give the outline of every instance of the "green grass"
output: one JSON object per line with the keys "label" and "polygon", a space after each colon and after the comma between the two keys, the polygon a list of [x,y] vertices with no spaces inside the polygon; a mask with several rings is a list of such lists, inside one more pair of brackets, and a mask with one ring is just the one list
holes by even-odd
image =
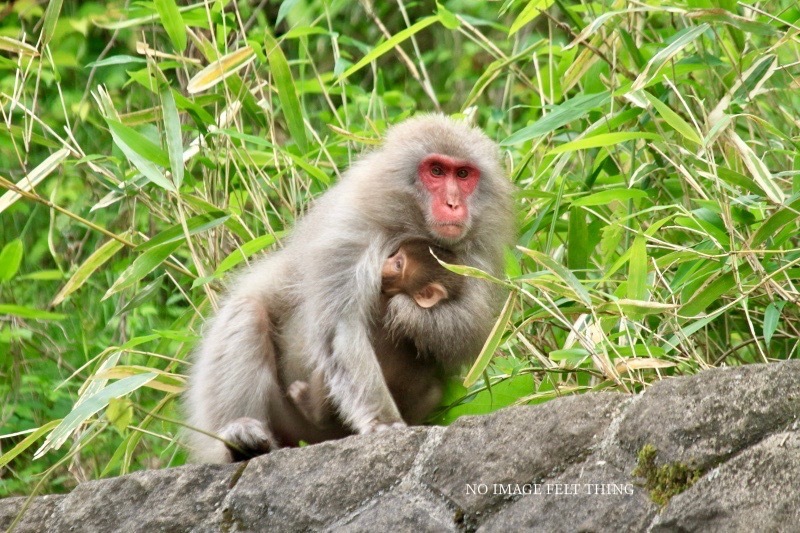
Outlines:
{"label": "green grass", "polygon": [[358,155],[376,143],[387,126],[421,111],[469,116],[500,144],[517,193],[518,247],[508,251],[506,274],[512,297],[485,354],[451,382],[436,421],[593,390],[638,391],[662,377],[692,374],[707,368],[798,357],[800,278],[800,9],[793,0],[652,2],[474,1],[376,3],[370,8],[347,1],[286,0],[257,11],[247,2],[175,3],[171,0],[128,4],[112,2],[0,2],[0,118],[0,315],[0,447],[0,495],[66,491],[80,481],[184,462],[176,440],[177,399],[188,371],[187,357],[231,270],[279,244],[309,203],[336,181]]}

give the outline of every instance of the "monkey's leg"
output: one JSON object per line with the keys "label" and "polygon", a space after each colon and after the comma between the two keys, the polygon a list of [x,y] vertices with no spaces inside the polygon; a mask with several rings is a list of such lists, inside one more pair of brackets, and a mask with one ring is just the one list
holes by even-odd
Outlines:
{"label": "monkey's leg", "polygon": [[222,441],[198,432],[188,432],[188,439],[192,457],[195,461],[225,463],[258,455],[279,447],[269,424],[268,410],[270,402],[281,401],[278,383],[272,329],[265,304],[258,299],[245,296],[234,296],[224,304],[210,326],[198,351],[186,403],[189,424],[210,433],[215,433],[233,446],[228,446]]}

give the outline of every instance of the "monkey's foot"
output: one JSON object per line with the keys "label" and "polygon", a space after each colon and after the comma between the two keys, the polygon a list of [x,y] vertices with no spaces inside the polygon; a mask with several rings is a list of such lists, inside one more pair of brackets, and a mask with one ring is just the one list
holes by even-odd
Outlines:
{"label": "monkey's foot", "polygon": [[293,382],[288,386],[287,391],[288,396],[298,405],[305,405],[308,401],[310,397],[310,387],[308,382],[298,380]]}
{"label": "monkey's foot", "polygon": [[401,421],[395,422],[382,422],[376,419],[374,419],[359,433],[363,434],[376,433],[386,431],[391,429],[402,428],[407,427],[406,423]]}
{"label": "monkey's foot", "polygon": [[235,420],[223,428],[219,435],[226,441],[226,446],[233,462],[245,460],[267,453],[279,447],[276,439],[262,421],[253,418],[243,417]]}

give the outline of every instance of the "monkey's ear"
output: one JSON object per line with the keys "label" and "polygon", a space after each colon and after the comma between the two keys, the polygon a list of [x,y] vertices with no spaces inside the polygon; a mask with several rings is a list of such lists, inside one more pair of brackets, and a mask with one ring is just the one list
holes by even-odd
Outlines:
{"label": "monkey's ear", "polygon": [[419,306],[426,309],[435,305],[448,297],[448,293],[445,287],[438,283],[430,283],[424,287],[413,296],[414,299]]}

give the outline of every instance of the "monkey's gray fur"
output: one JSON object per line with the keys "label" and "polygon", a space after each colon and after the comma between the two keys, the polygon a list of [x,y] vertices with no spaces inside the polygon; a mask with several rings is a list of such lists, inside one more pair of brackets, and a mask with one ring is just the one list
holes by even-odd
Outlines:
{"label": "monkey's gray fur", "polygon": [[[373,347],[373,328],[384,327],[393,337],[412,339],[422,357],[431,357],[450,370],[475,358],[494,322],[502,297],[497,288],[479,279],[468,278],[459,297],[424,310],[405,294],[392,297],[381,325],[379,307],[382,265],[404,240],[421,238],[453,251],[461,264],[474,266],[499,277],[503,271],[503,248],[513,242],[512,188],[501,167],[498,147],[480,130],[439,114],[412,118],[388,130],[383,146],[359,159],[331,189],[321,196],[298,224],[283,250],[273,252],[234,278],[215,318],[207,325],[196,353],[185,402],[189,425],[214,433],[248,451],[267,451],[280,443],[300,439],[313,442],[347,434],[381,430],[404,423],[381,373]],[[444,239],[430,229],[436,222],[429,213],[430,195],[417,178],[420,162],[432,152],[471,162],[481,172],[477,188],[468,198],[470,217],[459,240]],[[345,427],[326,432],[302,423],[303,417],[286,397],[286,386],[295,381],[308,381],[315,370],[321,368],[331,401]],[[224,463],[235,457],[221,441],[191,430],[187,436],[193,460]]]}

